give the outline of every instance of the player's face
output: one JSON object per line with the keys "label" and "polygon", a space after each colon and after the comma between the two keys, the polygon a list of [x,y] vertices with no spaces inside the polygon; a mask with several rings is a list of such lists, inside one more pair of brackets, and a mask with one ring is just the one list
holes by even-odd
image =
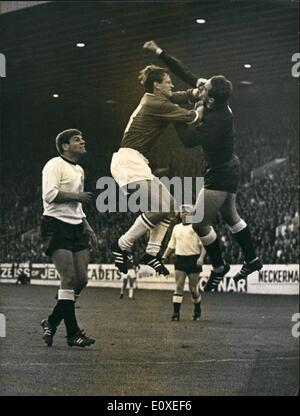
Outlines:
{"label": "player's face", "polygon": [[174,88],[174,86],[170,77],[168,74],[165,74],[162,81],[159,85],[159,89],[161,93],[165,96],[169,98],[172,96],[172,88]]}
{"label": "player's face", "polygon": [[69,141],[69,148],[66,150],[74,155],[78,155],[76,156],[82,155],[86,153],[85,145],[85,141],[81,135],[74,135]]}
{"label": "player's face", "polygon": [[211,81],[210,79],[206,81],[206,82],[202,88],[200,98],[205,102],[207,102],[209,97],[209,91],[212,87]]}
{"label": "player's face", "polygon": [[183,225],[187,225],[186,218],[187,216],[192,215],[186,211],[182,211],[180,214],[181,222],[182,220]]}

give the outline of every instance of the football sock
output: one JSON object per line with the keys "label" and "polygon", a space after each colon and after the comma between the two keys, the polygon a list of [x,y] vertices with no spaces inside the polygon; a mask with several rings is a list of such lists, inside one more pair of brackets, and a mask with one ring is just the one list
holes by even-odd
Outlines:
{"label": "football sock", "polygon": [[59,300],[58,300],[52,312],[48,317],[48,322],[49,322],[51,326],[57,327],[63,319],[64,315],[64,313],[61,301]]}
{"label": "football sock", "polygon": [[240,246],[243,252],[245,260],[248,263],[255,259],[256,259],[256,254],[254,249],[250,232],[248,227],[245,221],[241,219],[238,223],[231,227],[229,227],[231,232],[233,236]]}
{"label": "football sock", "polygon": [[200,315],[201,311],[201,303],[199,302],[200,303],[195,303],[194,306],[194,314]]}
{"label": "football sock", "polygon": [[121,250],[130,252],[133,245],[135,241],[144,235],[147,231],[151,230],[156,226],[150,222],[145,215],[146,214],[140,214],[136,219],[134,223],[128,231],[118,239],[118,244]]}
{"label": "football sock", "polygon": [[181,294],[174,293],[173,298],[173,308],[174,314],[179,314],[180,312],[181,305],[182,303],[183,295]]}
{"label": "football sock", "polygon": [[79,329],[76,318],[75,311],[75,301],[74,290],[59,290],[58,295],[59,302],[61,302],[61,307],[63,311],[63,316],[67,332],[67,336],[73,336]]}
{"label": "football sock", "polygon": [[213,228],[211,226],[211,229],[209,233],[205,236],[199,236],[210,258],[214,271],[215,271],[219,272],[223,270],[224,263],[221,252],[219,241],[215,232]]}
{"label": "football sock", "polygon": [[168,217],[159,223],[152,229],[151,228],[149,240],[146,249],[146,253],[155,256],[159,253],[161,246],[161,244],[167,232],[170,225],[171,221]]}

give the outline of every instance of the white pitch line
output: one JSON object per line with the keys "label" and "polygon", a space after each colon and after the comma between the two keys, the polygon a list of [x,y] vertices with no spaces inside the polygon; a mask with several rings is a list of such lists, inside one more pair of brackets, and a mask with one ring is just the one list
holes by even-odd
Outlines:
{"label": "white pitch line", "polygon": [[[148,361],[139,362],[133,361],[135,362],[126,361],[125,364],[135,365],[135,366],[140,365],[178,365],[197,364],[220,363],[233,363],[246,362],[273,361],[284,361],[299,360],[298,356],[293,357],[284,357],[262,358],[235,358],[213,359],[190,361],[160,361],[156,362]],[[6,362],[0,364],[0,367],[15,367],[40,366],[53,366],[90,367],[94,367],[106,365],[116,365],[124,364],[122,360],[109,360],[107,361],[88,363],[60,362],[62,363],[56,362],[45,363],[39,362],[30,362],[26,363]]]}

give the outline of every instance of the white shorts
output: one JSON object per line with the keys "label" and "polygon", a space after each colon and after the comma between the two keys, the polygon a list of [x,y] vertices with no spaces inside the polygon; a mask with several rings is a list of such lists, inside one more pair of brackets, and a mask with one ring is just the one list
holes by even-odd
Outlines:
{"label": "white shorts", "polygon": [[110,167],[112,176],[121,188],[122,187],[130,183],[142,180],[152,180],[154,176],[149,166],[149,162],[141,153],[136,150],[129,148],[120,148],[119,151],[113,154]]}

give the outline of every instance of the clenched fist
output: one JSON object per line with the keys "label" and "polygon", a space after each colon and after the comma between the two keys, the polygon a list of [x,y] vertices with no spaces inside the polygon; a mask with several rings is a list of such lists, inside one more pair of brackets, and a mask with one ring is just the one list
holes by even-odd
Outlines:
{"label": "clenched fist", "polygon": [[155,53],[156,51],[159,47],[156,43],[155,41],[151,40],[146,42],[145,42],[143,46],[143,49],[146,49],[151,51]]}

